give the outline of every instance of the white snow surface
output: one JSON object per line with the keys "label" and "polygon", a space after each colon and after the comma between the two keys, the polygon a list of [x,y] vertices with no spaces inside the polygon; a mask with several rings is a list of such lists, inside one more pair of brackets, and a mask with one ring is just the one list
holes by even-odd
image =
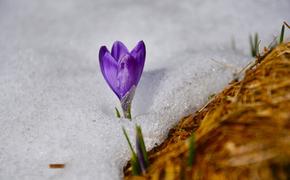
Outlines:
{"label": "white snow surface", "polygon": [[[130,152],[120,127],[125,126],[134,142],[134,125],[141,124],[148,150],[161,143],[170,128],[183,116],[196,110],[206,103],[208,96],[221,90],[232,78],[234,73],[250,61],[248,39],[250,33],[259,32],[262,46],[270,43],[275,35],[279,34],[282,21],[290,21],[290,0],[243,0],[239,1],[223,0],[184,0],[180,1],[172,0],[165,1],[149,0],[125,0],[121,1],[105,0],[0,0],[0,180],[90,180],[95,179],[106,180],[123,178],[122,168],[130,157]],[[107,85],[100,71],[98,60],[98,53],[100,45],[106,45],[110,48],[115,40],[122,40],[131,50],[139,40],[144,40],[147,50],[145,68],[134,99],[132,108],[133,120],[117,119],[114,114],[114,106],[120,106],[117,98]],[[65,163],[65,169],[48,169],[49,163]]]}

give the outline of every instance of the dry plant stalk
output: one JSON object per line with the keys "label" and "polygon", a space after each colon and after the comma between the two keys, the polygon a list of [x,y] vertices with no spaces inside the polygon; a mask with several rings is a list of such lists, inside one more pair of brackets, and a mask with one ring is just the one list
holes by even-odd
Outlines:
{"label": "dry plant stalk", "polygon": [[65,168],[65,164],[61,164],[57,163],[59,164],[49,164],[49,168],[54,169],[60,169]]}
{"label": "dry plant stalk", "polygon": [[[232,82],[227,88],[217,95],[214,98],[203,110],[182,119],[176,127],[171,130],[168,137],[163,144],[149,152],[150,166],[146,175],[141,177],[136,177],[130,176],[130,168],[125,168],[125,179],[164,179],[168,180],[179,179],[204,179],[208,180],[219,179],[290,179],[290,43],[286,44],[282,44],[266,54],[262,59],[258,59],[255,64],[247,69],[244,79],[239,82]],[[187,139],[195,131],[196,145],[196,154],[194,163],[192,167],[188,167],[187,163],[189,146]]]}

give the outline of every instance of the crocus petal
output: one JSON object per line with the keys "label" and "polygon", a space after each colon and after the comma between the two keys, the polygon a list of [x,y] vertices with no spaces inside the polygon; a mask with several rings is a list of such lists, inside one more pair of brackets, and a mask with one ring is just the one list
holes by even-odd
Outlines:
{"label": "crocus petal", "polygon": [[138,77],[137,79],[138,83],[140,79],[143,71],[145,60],[146,54],[146,50],[145,45],[143,41],[140,41],[131,52],[131,54],[136,60],[138,64]]}
{"label": "crocus petal", "polygon": [[118,64],[116,61],[110,54],[105,46],[102,46],[99,52],[99,60],[102,73],[105,79],[109,85],[110,87],[119,98],[120,98],[120,94],[119,94],[117,86],[118,86],[117,79],[117,72]]}
{"label": "crocus petal", "polygon": [[121,96],[121,98],[130,90],[133,85],[137,86],[138,80],[138,64],[134,57],[129,54],[125,54],[118,63],[118,72],[117,76],[118,82],[118,91]]}
{"label": "crocus petal", "polygon": [[105,53],[109,52],[106,46],[101,46],[100,50],[99,51],[99,60],[101,60],[105,54]]}
{"label": "crocus petal", "polygon": [[129,53],[128,49],[126,47],[123,43],[119,41],[115,41],[112,47],[111,53],[114,58],[115,58],[115,60],[119,61],[123,56]]}

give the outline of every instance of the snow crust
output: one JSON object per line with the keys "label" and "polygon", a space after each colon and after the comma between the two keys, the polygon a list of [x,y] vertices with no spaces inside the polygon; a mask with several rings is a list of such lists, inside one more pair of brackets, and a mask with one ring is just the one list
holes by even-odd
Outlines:
{"label": "snow crust", "polygon": [[[200,108],[207,100],[208,96],[219,91],[232,79],[232,75],[251,60],[249,54],[248,37],[250,33],[259,32],[262,46],[270,43],[275,35],[279,34],[282,21],[289,21],[290,0],[245,0],[241,1],[219,0],[214,1],[206,0],[159,1],[153,0],[125,0],[121,1],[105,0],[64,0],[60,1],[46,0],[0,0],[0,180],[37,180],[42,179],[65,180],[118,179],[122,178],[122,168],[130,157],[130,153],[120,127],[124,126],[134,141],[134,127],[136,122],[142,126],[146,144],[149,150],[164,140],[169,129],[183,116]],[[118,99],[109,88],[102,76],[98,62],[98,50],[101,45],[111,46],[115,40],[121,40],[132,49],[139,40],[144,40],[147,50],[147,55],[144,72],[136,92],[132,108],[133,118],[132,122],[114,117],[114,107],[119,105]],[[48,169],[49,163],[66,163],[65,169]]]}

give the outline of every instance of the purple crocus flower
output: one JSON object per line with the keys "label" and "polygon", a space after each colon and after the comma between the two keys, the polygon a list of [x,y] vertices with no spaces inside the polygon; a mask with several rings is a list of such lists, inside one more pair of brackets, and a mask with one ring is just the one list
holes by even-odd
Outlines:
{"label": "purple crocus flower", "polygon": [[131,119],[131,114],[130,112],[131,108],[131,103],[134,96],[135,90],[137,86],[142,74],[145,61],[146,52],[145,45],[143,41],[138,42],[138,43],[132,51],[130,52],[122,42],[117,41],[113,44],[111,52],[109,52],[106,46],[102,46],[99,51],[99,60],[102,73],[106,81],[110,87],[118,97],[121,103],[122,108],[124,113],[124,117]]}

